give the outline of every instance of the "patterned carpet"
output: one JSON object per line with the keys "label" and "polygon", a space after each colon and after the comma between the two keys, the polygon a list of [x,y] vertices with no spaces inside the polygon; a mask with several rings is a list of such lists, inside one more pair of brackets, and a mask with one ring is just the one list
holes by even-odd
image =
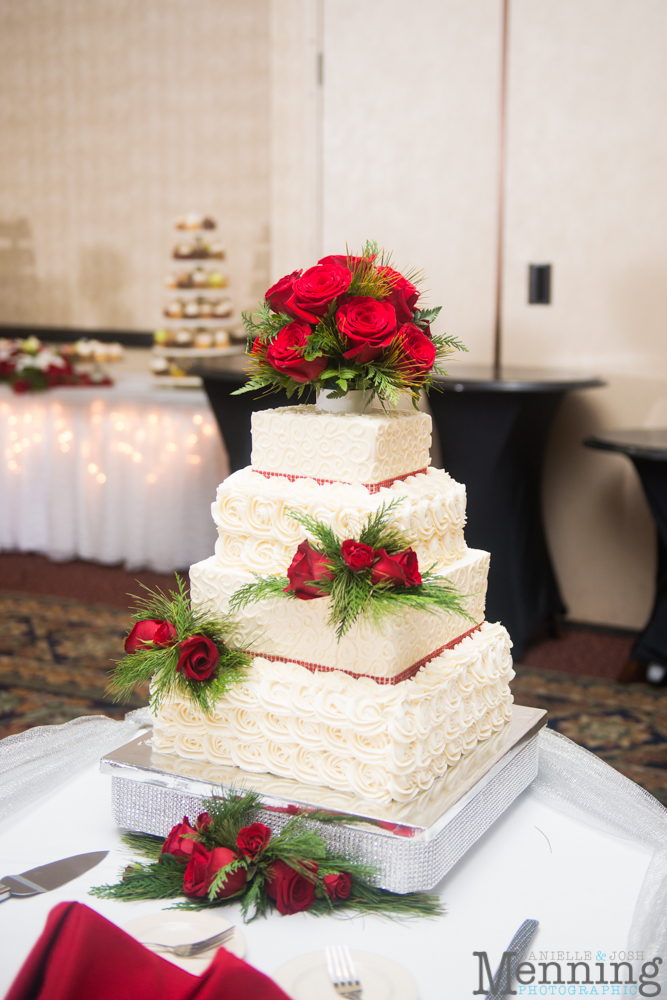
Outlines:
{"label": "patterned carpet", "polygon": [[[106,691],[113,660],[122,655],[122,642],[131,621],[127,610],[44,596],[0,592],[0,614],[3,624],[0,634],[0,738],[37,725],[61,723],[82,715],[105,714],[120,719],[128,709],[145,703],[146,694],[135,696],[128,706],[116,706]],[[548,709],[551,726],[595,753],[667,804],[667,689],[656,689],[644,684],[622,686],[602,677],[581,676],[534,667],[519,666],[512,687],[517,703]]]}
{"label": "patterned carpet", "polygon": [[63,723],[82,715],[103,714],[122,720],[125,711],[146,703],[144,698],[136,696],[126,705],[118,706],[106,691],[114,661],[122,655],[124,638],[130,623],[129,611],[102,605],[89,605],[78,601],[44,596],[2,592],[0,599],[0,738],[38,725]]}

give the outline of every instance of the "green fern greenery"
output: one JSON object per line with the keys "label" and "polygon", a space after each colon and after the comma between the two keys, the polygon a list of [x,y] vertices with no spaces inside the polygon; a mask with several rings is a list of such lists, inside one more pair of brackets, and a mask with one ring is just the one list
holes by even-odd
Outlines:
{"label": "green fern greenery", "polygon": [[[473,623],[473,619],[465,609],[465,596],[461,595],[450,581],[434,572],[433,567],[421,572],[422,581],[420,585],[408,587],[387,582],[371,583],[371,569],[355,572],[348,567],[341,553],[342,541],[329,526],[304,513],[290,510],[289,515],[301,524],[316,542],[315,549],[327,558],[334,579],[318,579],[312,583],[327,594],[330,601],[328,624],[336,633],[338,642],[347,633],[356,621],[365,621],[377,628],[388,618],[412,609],[429,613],[455,614]],[[368,517],[359,534],[358,540],[376,550],[383,549],[391,556],[404,551],[411,545],[410,539],[390,524],[390,514],[401,501],[396,499],[382,505]],[[255,575],[255,580],[235,590],[230,602],[230,612],[235,613],[249,605],[274,598],[299,599],[289,587],[289,578]]]}
{"label": "green fern greenery", "polygon": [[[281,859],[315,884],[315,898],[308,912],[318,916],[345,912],[372,913],[393,917],[438,916],[444,912],[438,896],[418,892],[398,894],[372,886],[377,871],[373,866],[328,850],[322,837],[312,823],[349,822],[351,817],[315,811],[306,815],[292,817],[270,840],[263,852],[252,860],[240,856],[216,873],[205,897],[184,898],[183,884],[185,864],[171,854],[162,854],[163,839],[146,833],[125,833],[122,838],[125,846],[145,859],[126,866],[118,883],[95,887],[89,891],[92,896],[129,901],[182,898],[175,909],[204,909],[239,902],[246,923],[275,909],[275,904],[265,890],[272,863]],[[223,791],[222,795],[206,799],[202,805],[213,822],[196,836],[208,851],[223,846],[236,853],[238,831],[255,821],[262,804],[254,791],[243,795]],[[323,880],[326,875],[347,872],[352,878],[349,898],[334,901],[325,892]],[[227,875],[240,868],[246,868],[247,880],[244,886],[232,896],[218,899],[216,895]],[[316,875],[309,865],[313,861],[318,865]]]}
{"label": "green fern greenery", "polygon": [[[151,619],[170,622],[177,632],[176,643],[167,649],[149,644],[133,653],[125,655],[117,663],[109,690],[119,701],[126,700],[138,684],[152,679],[150,702],[152,708],[156,708],[163,699],[176,692],[183,694],[205,712],[210,711],[219,697],[231,686],[243,678],[251,659],[242,649],[242,637],[232,615],[215,614],[204,608],[191,607],[183,579],[177,575],[178,592],[170,591],[167,595],[159,589],[152,591],[142,584],[148,596],[135,597],[136,609],[133,617],[136,622]],[[195,635],[207,636],[216,646],[221,657],[216,671],[212,678],[202,681],[189,678],[177,670],[180,642]]]}

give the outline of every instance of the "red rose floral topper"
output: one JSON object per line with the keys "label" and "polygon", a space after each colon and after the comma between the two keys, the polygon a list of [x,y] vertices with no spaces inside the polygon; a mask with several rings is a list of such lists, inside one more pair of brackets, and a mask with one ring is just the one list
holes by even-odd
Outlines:
{"label": "red rose floral topper", "polygon": [[424,308],[419,304],[418,274],[403,275],[391,266],[391,258],[369,241],[361,256],[332,255],[321,258],[315,266],[283,277],[268,290],[256,316],[244,315],[253,372],[247,385],[237,392],[284,389],[290,397],[295,391],[300,399],[311,388],[327,391],[328,398],[340,398],[352,390],[364,390],[372,398],[396,403],[401,392],[411,392],[416,405],[420,390],[430,388],[433,374],[446,374],[440,364],[456,350],[467,350],[454,336],[434,334],[431,327],[441,308]]}
{"label": "red rose floral topper", "polygon": [[375,871],[370,865],[347,858],[328,849],[319,831],[341,820],[350,821],[350,817],[313,810],[303,815],[291,815],[278,834],[256,819],[261,809],[259,797],[253,792],[243,795],[230,794],[204,800],[204,810],[192,826],[187,818],[172,828],[166,839],[143,833],[125,833],[123,842],[147,860],[126,867],[118,884],[97,887],[90,891],[94,896],[132,901],[186,897],[177,908],[196,909],[239,902],[246,922],[275,909],[283,916],[305,911],[320,915],[343,910],[394,915],[439,915],[442,911],[438,897],[423,893],[396,894],[373,886]]}
{"label": "red rose floral topper", "polygon": [[329,597],[330,603],[328,625],[334,629],[339,641],[358,619],[370,621],[377,628],[387,616],[404,613],[409,607],[422,611],[456,614],[473,622],[463,606],[465,599],[447,579],[434,572],[433,567],[420,571],[417,555],[407,538],[390,524],[391,511],[402,501],[396,499],[370,514],[356,539],[339,539],[330,527],[307,514],[292,510],[287,511],[290,517],[299,522],[316,541],[314,546],[308,538],[300,543],[284,577],[256,575],[253,581],[236,590],[230,601],[230,612],[234,613],[251,604],[277,597],[305,600]]}
{"label": "red rose floral topper", "polygon": [[233,684],[241,680],[251,659],[242,651],[240,633],[232,616],[214,614],[204,609],[191,607],[182,579],[177,576],[178,593],[171,591],[168,596],[160,591],[153,592],[146,588],[148,597],[137,599],[136,621],[125,640],[125,656],[117,662],[111,689],[120,698],[128,698],[138,684],[151,680],[151,707],[156,707],[163,698],[175,691],[183,694],[205,711],[210,710],[221,695]]}

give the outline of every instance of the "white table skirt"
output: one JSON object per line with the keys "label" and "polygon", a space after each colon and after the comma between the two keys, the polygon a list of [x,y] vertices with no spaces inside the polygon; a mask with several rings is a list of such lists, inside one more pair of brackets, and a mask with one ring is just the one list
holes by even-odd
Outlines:
{"label": "white table skirt", "polygon": [[161,572],[183,569],[213,553],[216,534],[210,511],[217,485],[229,474],[226,451],[205,394],[199,390],[160,390],[152,388],[149,375],[125,375],[111,388],[64,388],[20,396],[0,386],[0,549],[42,553],[56,560],[79,558],[110,564],[123,563],[130,571],[145,568]]}
{"label": "white table skirt", "polygon": [[[376,917],[314,918],[305,914],[261,919],[243,928],[247,943],[247,961],[269,974],[291,958],[338,943],[386,955],[402,963],[416,977],[421,1000],[460,1000],[478,988],[476,951],[487,951],[493,970],[521,921],[531,916],[541,923],[530,947],[537,961],[560,959],[566,980],[570,975],[566,960],[590,950],[593,979],[598,977],[593,963],[600,951],[608,962],[624,952],[635,904],[652,853],[643,845],[604,833],[544,804],[528,789],[440,884],[439,890],[448,912],[442,919],[394,921]],[[11,899],[0,906],[0,937],[3,959],[0,965],[0,996],[7,989],[42,929],[48,912],[60,901],[79,900],[117,924],[167,908],[170,902],[126,903],[87,896],[88,887],[116,880],[128,857],[110,815],[110,778],[93,767],[0,825],[2,873],[17,873],[64,856],[109,848],[112,854],[97,868],[60,889],[33,898]],[[239,906],[222,908],[221,915],[240,924]],[[528,987],[518,987],[520,994],[530,995]],[[636,985],[628,989],[627,995],[636,995]]]}

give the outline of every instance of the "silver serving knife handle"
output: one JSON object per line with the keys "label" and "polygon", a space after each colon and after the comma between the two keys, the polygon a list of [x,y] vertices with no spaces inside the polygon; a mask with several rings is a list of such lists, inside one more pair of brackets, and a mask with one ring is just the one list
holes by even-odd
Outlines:
{"label": "silver serving knife handle", "polygon": [[19,875],[17,876],[3,876],[2,882],[0,882],[0,902],[4,901],[12,896],[30,896],[48,891],[47,890],[23,877]]}
{"label": "silver serving knife handle", "polygon": [[[521,925],[508,946],[505,953],[511,953],[509,964],[509,970],[507,974],[507,988],[511,990],[517,969],[533,936],[539,925],[538,921],[533,919],[527,919]],[[487,993],[486,1000],[507,1000],[507,993]],[[493,980],[501,988],[500,978],[503,967],[503,958]]]}

